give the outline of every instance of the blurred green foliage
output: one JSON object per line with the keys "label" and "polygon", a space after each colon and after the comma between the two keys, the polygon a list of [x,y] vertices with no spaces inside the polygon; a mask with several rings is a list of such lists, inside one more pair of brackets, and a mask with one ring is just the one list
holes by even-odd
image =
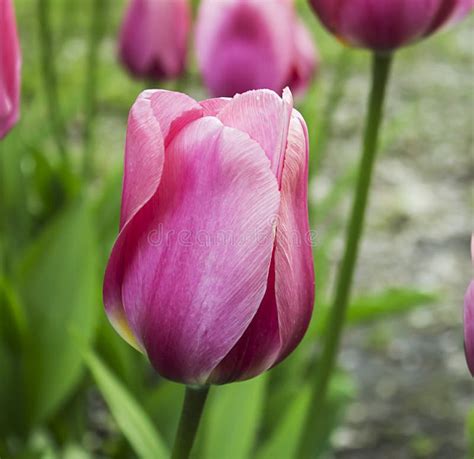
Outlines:
{"label": "blurred green foliage", "polygon": [[[32,0],[15,1],[23,51],[22,115],[20,123],[0,145],[1,210],[2,214],[0,293],[0,452],[1,458],[50,458],[79,459],[97,457],[165,457],[173,440],[184,388],[155,376],[144,358],[123,342],[106,321],[101,304],[101,282],[105,264],[117,230],[121,191],[121,166],[127,112],[137,95],[148,84],[131,80],[117,63],[115,45],[124,2],[108,0],[104,41],[100,44],[97,79],[98,91],[98,115],[94,125],[94,174],[88,182],[81,179],[84,125],[87,107],[85,66],[93,0],[51,0],[53,51],[58,73],[59,118],[64,124],[66,150],[71,163],[65,167],[56,149],[41,78],[39,27]],[[331,284],[329,256],[344,227],[336,213],[352,188],[355,166],[348,163],[322,201],[311,206],[311,218],[320,235],[314,252],[317,277],[316,317],[302,345],[286,361],[271,372],[247,382],[212,389],[194,453],[196,459],[290,458],[293,454],[308,401],[310,383],[306,376],[309,364],[319,357],[318,337],[323,335]],[[307,121],[311,135],[312,177],[331,160],[325,153],[335,131],[334,120],[350,72],[364,72],[369,62],[365,53],[346,51],[320,28],[305,2],[299,0],[298,7],[314,32],[323,60],[321,74],[299,107]],[[391,287],[353,300],[349,313],[349,322],[354,325],[405,312],[437,300],[436,294],[402,286]],[[325,422],[316,433],[320,447],[313,457],[320,457],[330,445],[331,434],[356,392],[351,377],[339,370],[333,378],[327,406],[323,407]],[[415,117],[417,112],[411,107],[387,126],[382,144],[384,151]],[[184,89],[197,98],[205,97],[193,59]],[[447,54],[454,53],[453,37],[448,34],[436,39]],[[468,433],[472,450],[473,415],[468,420]],[[415,51],[404,51],[404,60],[416,59]]]}

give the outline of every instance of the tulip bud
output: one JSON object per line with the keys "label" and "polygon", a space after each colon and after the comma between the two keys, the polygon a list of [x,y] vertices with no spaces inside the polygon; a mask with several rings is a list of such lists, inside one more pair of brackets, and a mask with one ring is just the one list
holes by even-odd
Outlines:
{"label": "tulip bud", "polygon": [[111,254],[104,280],[104,301],[108,318],[124,339],[146,354],[154,367],[163,377],[187,384],[219,384],[251,378],[269,369],[287,356],[302,339],[310,320],[314,294],[314,278],[307,206],[308,139],[305,121],[293,107],[291,93],[286,89],[282,98],[270,90],[248,92],[230,99],[211,99],[199,103],[184,94],[159,90],[142,92],[131,109],[127,131],[120,231]]}
{"label": "tulip bud", "polygon": [[122,62],[131,74],[139,78],[153,79],[157,80],[175,78],[183,72],[185,65],[188,37],[190,26],[190,9],[187,0],[131,0],[123,22],[120,38],[120,47],[119,51]]}
{"label": "tulip bud", "polygon": [[202,0],[200,7],[196,27],[196,50],[199,65],[209,92],[214,96],[230,96],[253,89],[268,88],[280,93],[287,84],[294,92],[300,92],[307,87],[315,72],[317,63],[315,46],[309,34],[297,17],[292,3],[287,0],[226,0]]}
{"label": "tulip bud", "polygon": [[12,0],[0,0],[0,139],[4,137],[17,121],[19,116],[20,82],[21,55]]}
{"label": "tulip bud", "polygon": [[474,6],[473,0],[342,0],[338,1],[330,0],[310,0],[314,10],[324,25],[343,42],[352,46],[366,48],[376,51],[391,51],[419,40],[430,35],[448,23],[462,19]]}

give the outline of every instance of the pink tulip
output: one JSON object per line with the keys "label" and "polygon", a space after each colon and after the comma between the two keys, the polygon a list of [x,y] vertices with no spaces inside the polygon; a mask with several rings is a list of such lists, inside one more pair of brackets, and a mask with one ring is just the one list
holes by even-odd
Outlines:
{"label": "pink tulip", "polygon": [[0,0],[0,139],[4,137],[18,120],[19,113],[21,55],[12,0]]}
{"label": "pink tulip", "polygon": [[331,0],[310,0],[313,8],[325,26],[343,42],[353,46],[366,48],[377,51],[390,51],[412,43],[430,35],[448,23],[462,19],[474,7],[474,0]]}
{"label": "pink tulip", "polygon": [[219,384],[254,377],[280,362],[297,346],[306,330],[311,316],[314,291],[314,281],[307,205],[308,140],[305,121],[293,107],[291,93],[286,89],[282,99],[270,90],[248,92],[230,99],[211,99],[199,103],[184,94],[159,90],[142,92],[131,109],[127,132],[120,230],[109,261],[104,280],[104,301],[108,317],[118,332],[131,344],[146,354],[156,370],[165,378],[189,384]]}
{"label": "pink tulip", "polygon": [[[464,326],[465,348],[466,361],[471,374],[474,378],[474,279],[470,283],[464,298]],[[471,259],[474,266],[474,234],[471,240]]]}
{"label": "pink tulip", "polygon": [[173,78],[179,76],[184,69],[186,57],[187,43],[190,26],[190,8],[187,0],[131,0],[123,24],[120,37],[120,55],[122,61],[132,75],[141,78],[146,78],[159,80]]}
{"label": "pink tulip", "polygon": [[213,96],[230,96],[253,89],[268,88],[280,93],[288,84],[294,92],[300,92],[308,86],[316,70],[317,62],[315,45],[309,34],[297,17],[291,0],[203,0],[200,6],[196,28],[196,47],[198,62],[208,89]]}

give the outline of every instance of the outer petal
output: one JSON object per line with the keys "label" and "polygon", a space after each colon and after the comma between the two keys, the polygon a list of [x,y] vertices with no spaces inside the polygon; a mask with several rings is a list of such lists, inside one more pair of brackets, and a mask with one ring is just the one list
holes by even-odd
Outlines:
{"label": "outer petal", "polygon": [[295,110],[291,120],[282,178],[280,207],[278,217],[276,241],[265,296],[255,317],[240,340],[219,364],[210,376],[208,382],[218,384],[251,378],[265,371],[286,357],[301,340],[309,324],[312,312],[314,299],[314,277],[307,205],[308,141],[305,122]]}
{"label": "outer petal", "polygon": [[144,91],[137,99],[130,112],[128,123],[125,153],[125,164],[120,225],[120,232],[111,254],[105,275],[103,296],[107,314],[113,326],[124,339],[136,348],[140,347],[134,337],[124,313],[122,302],[121,284],[123,277],[123,251],[129,230],[127,226],[136,214],[151,198],[158,188],[163,170],[164,158],[164,149],[185,124],[201,116],[202,108],[197,102],[183,94],[159,90],[155,91]]}
{"label": "outer petal", "polygon": [[271,168],[280,183],[284,154],[287,143],[287,137],[293,103],[291,92],[286,88],[281,99],[274,91],[265,90],[251,91],[236,96],[219,112],[218,117],[225,125],[236,128],[247,133],[260,144],[271,162]]}
{"label": "outer petal", "polygon": [[141,93],[130,112],[127,131],[123,190],[120,229],[130,220],[139,208],[152,197],[158,186],[162,171],[164,159],[164,149],[184,125],[202,116],[202,107],[195,101],[184,94],[161,90],[149,90]]}
{"label": "outer petal", "polygon": [[13,5],[11,0],[0,0],[0,139],[4,137],[17,121],[19,116],[20,82],[21,57]]}
{"label": "outer petal", "polygon": [[288,81],[288,85],[296,96],[303,95],[309,86],[314,75],[316,73],[319,62],[319,57],[315,46],[313,37],[303,22],[299,18],[295,24],[294,37],[295,45],[293,61]]}
{"label": "outer petal", "polygon": [[464,328],[465,350],[466,359],[469,370],[472,376],[474,377],[474,279],[469,285],[465,296],[464,303]]}
{"label": "outer petal", "polygon": [[288,143],[283,170],[281,188],[281,199],[277,229],[274,258],[275,266],[275,291],[278,314],[279,328],[282,345],[278,358],[279,362],[295,348],[302,338],[310,322],[314,300],[314,276],[312,252],[312,242],[308,217],[308,201],[307,197],[309,145],[306,125],[303,118],[297,111],[293,109],[288,138]]}
{"label": "outer petal", "polygon": [[230,96],[252,89],[267,88],[282,91],[291,64],[293,9],[289,2],[280,0],[241,0],[204,0],[201,4],[197,21],[196,36],[196,48],[198,60],[207,87],[214,96]]}
{"label": "outer petal", "polygon": [[129,323],[145,349],[152,363],[159,373],[171,379],[188,383],[202,383],[221,359],[225,356],[243,334],[256,312],[265,292],[274,238],[272,219],[278,208],[279,196],[276,181],[270,170],[268,161],[258,144],[239,131],[225,127],[215,118],[205,117],[186,126],[169,146],[161,184],[158,192],[130,223],[131,231],[123,253],[126,269],[122,286],[124,308]]}

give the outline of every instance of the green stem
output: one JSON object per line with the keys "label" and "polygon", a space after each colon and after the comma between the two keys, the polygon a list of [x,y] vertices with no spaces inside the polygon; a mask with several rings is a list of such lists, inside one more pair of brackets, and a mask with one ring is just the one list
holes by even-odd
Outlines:
{"label": "green stem", "polygon": [[193,445],[209,390],[209,386],[197,387],[186,386],[185,398],[183,404],[178,430],[176,436],[172,454],[172,459],[188,459]]}
{"label": "green stem", "polygon": [[48,106],[49,117],[51,121],[54,139],[58,152],[62,157],[65,165],[69,165],[65,145],[65,137],[63,121],[60,114],[59,105],[59,100],[57,92],[57,74],[54,62],[54,57],[50,18],[50,0],[38,0],[37,5],[37,10],[39,25],[39,38],[41,50],[41,64],[43,84],[46,94]]}
{"label": "green stem", "polygon": [[98,66],[100,45],[105,29],[105,25],[107,0],[91,0],[91,19],[89,35],[88,58],[87,62],[86,79],[84,99],[85,101],[85,117],[83,135],[84,148],[83,157],[83,173],[85,178],[89,178],[94,172],[93,161],[94,157],[93,150],[93,142],[94,128],[97,111]]}
{"label": "green stem", "polygon": [[322,408],[326,401],[326,396],[330,378],[336,363],[356,263],[359,245],[362,233],[368,197],[376,156],[378,140],[386,89],[389,77],[392,59],[390,54],[375,54],[373,55],[372,72],[372,89],[369,97],[362,155],[360,162],[354,200],[347,233],[344,254],[337,278],[334,302],[329,314],[328,326],[326,331],[321,358],[313,370],[313,378],[314,382],[311,399],[299,449],[298,458],[304,458],[311,457],[311,451],[315,449],[312,440],[315,436],[318,419],[318,414],[322,414]]}

